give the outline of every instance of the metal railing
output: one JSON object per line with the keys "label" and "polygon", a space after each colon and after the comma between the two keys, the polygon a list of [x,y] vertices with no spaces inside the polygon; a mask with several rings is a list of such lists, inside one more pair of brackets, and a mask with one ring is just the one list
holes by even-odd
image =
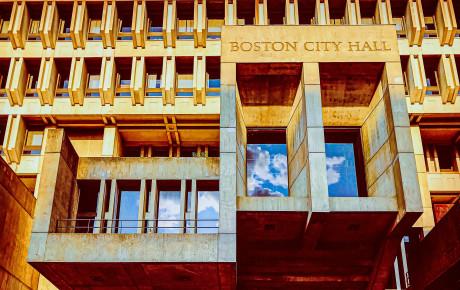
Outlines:
{"label": "metal railing", "polygon": [[[210,229],[219,229],[218,219],[178,219],[174,220],[156,219],[127,220],[125,219],[58,219],[56,226],[56,233],[68,232],[73,233],[107,233],[107,229],[111,229],[111,233],[121,233],[120,230],[127,229],[142,229],[142,233],[157,233],[158,229],[179,229],[178,233],[181,233],[181,230],[186,233],[187,230]],[[201,222],[217,222],[216,226],[207,226],[197,225]],[[179,223],[183,222],[183,225],[173,226],[161,225],[161,223],[174,223],[172,222]],[[131,224],[126,226],[123,225],[123,222],[136,222],[135,226]],[[86,222],[86,225],[81,225],[82,222]],[[140,221],[142,225],[138,225]],[[61,223],[65,223],[64,227]],[[99,232],[94,230],[99,229]]]}

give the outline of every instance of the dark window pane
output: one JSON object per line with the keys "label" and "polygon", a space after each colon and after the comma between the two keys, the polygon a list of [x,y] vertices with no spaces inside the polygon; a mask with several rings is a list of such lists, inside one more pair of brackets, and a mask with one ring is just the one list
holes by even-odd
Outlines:
{"label": "dark window pane", "polygon": [[326,143],[326,156],[327,178],[329,196],[334,197],[358,197],[358,192],[356,174],[354,150],[353,143]]}
{"label": "dark window pane", "polygon": [[121,233],[137,233],[137,229],[138,221],[126,221],[129,220],[137,220],[138,218],[139,203],[140,191],[121,191],[120,206],[119,215],[118,219],[121,220],[118,224],[119,229],[118,232]]}
{"label": "dark window pane", "polygon": [[436,148],[437,154],[438,156],[439,166],[441,170],[453,170],[452,150],[451,146],[445,146],[437,145]]}
{"label": "dark window pane", "polygon": [[288,195],[287,155],[286,144],[249,144],[247,147],[247,196],[276,196],[280,197]]}

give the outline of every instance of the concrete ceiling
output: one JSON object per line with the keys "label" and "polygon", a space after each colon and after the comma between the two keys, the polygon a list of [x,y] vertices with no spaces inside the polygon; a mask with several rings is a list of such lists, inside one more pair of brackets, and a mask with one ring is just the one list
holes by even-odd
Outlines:
{"label": "concrete ceiling", "polygon": [[273,64],[237,64],[237,80],[241,101],[243,106],[292,106],[298,87],[301,77],[302,63],[275,63]]}
{"label": "concrete ceiling", "polygon": [[381,78],[384,65],[383,63],[322,63],[320,66],[320,73],[322,100],[323,107],[350,107],[369,106],[371,100]]}

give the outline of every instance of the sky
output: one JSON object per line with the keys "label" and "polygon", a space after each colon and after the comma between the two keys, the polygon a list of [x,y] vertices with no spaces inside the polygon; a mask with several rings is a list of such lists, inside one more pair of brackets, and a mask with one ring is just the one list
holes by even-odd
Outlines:
{"label": "sky", "polygon": [[328,188],[329,196],[334,197],[340,196],[345,197],[358,196],[355,163],[353,147],[353,143],[326,143],[326,164]]}
{"label": "sky", "polygon": [[250,196],[278,196],[276,197],[288,196],[287,154],[286,144],[247,144],[247,195]]}

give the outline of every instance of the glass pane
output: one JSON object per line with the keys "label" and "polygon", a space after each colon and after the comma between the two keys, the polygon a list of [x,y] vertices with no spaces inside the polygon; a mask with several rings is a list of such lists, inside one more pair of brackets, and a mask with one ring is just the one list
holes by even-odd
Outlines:
{"label": "glass pane", "polygon": [[[218,233],[219,206],[219,198],[220,194],[219,191],[198,191],[198,208],[197,219],[206,221],[197,221],[197,233]],[[209,221],[211,220],[217,220],[215,221]]]}
{"label": "glass pane", "polygon": [[278,196],[276,197],[288,196],[287,154],[286,144],[248,144],[247,149],[247,195],[250,196]]}
{"label": "glass pane", "polygon": [[159,204],[158,219],[163,221],[158,221],[158,233],[179,233],[179,221],[178,221],[180,214],[180,191],[160,191]]}
{"label": "glass pane", "polygon": [[334,197],[347,197],[358,196],[358,192],[356,174],[354,152],[354,148],[353,143],[326,143],[326,157],[327,179],[329,196]]}
{"label": "glass pane", "polygon": [[118,233],[137,233],[137,228],[138,222],[137,223],[138,216],[140,191],[121,191],[120,206],[119,215],[118,219],[121,220],[118,224],[119,228]]}

